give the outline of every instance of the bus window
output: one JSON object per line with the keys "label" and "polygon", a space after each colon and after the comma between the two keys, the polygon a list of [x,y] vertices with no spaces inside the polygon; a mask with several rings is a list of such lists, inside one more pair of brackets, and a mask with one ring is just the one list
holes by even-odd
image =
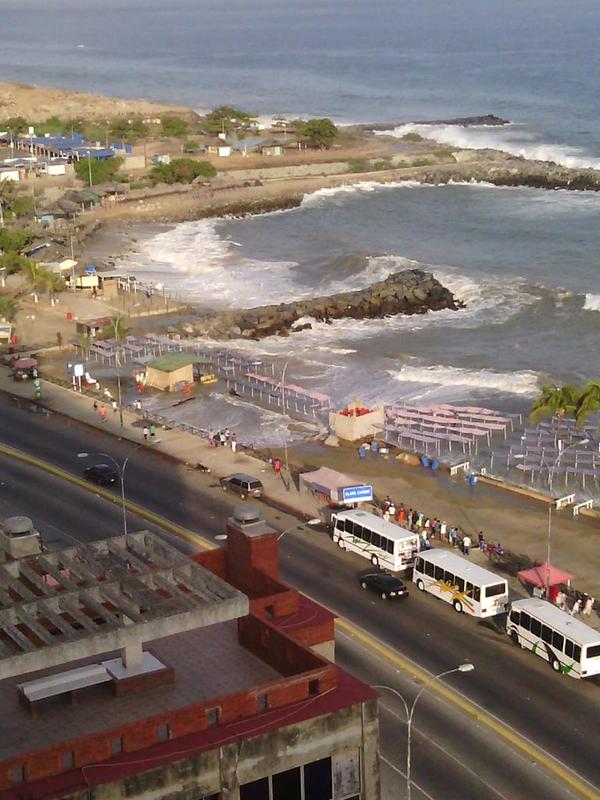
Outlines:
{"label": "bus window", "polygon": [[542,625],[542,630],[541,637],[543,641],[549,644],[552,644],[552,638],[553,630],[546,625]]}
{"label": "bus window", "polygon": [[504,583],[500,583],[491,586],[487,586],[485,590],[485,596],[488,598],[503,594],[506,592],[506,587]]}
{"label": "bus window", "polygon": [[593,645],[587,647],[586,654],[588,658],[595,658],[600,657],[600,645]]}
{"label": "bus window", "polygon": [[345,532],[351,535],[353,535],[354,529],[354,524],[352,520],[346,519],[345,522]]}
{"label": "bus window", "polygon": [[345,521],[342,519],[337,518],[339,519],[336,519],[336,530],[343,532],[345,528]]}
{"label": "bus window", "polygon": [[434,567],[432,563],[427,561],[426,563],[425,561],[425,574],[430,577],[434,577]]}
{"label": "bus window", "polygon": [[[417,557],[415,561],[415,565],[414,566],[416,571],[421,572],[423,572],[424,563],[422,558]],[[391,541],[392,540],[388,540],[388,547]]]}
{"label": "bus window", "polygon": [[521,627],[528,631],[530,631],[531,624],[531,620],[530,615],[525,612],[521,611],[521,618],[520,623]]}
{"label": "bus window", "polygon": [[574,645],[572,641],[567,639],[565,641],[565,645],[564,650],[567,657],[572,658],[573,656],[574,649]]}
{"label": "bus window", "polygon": [[510,621],[518,625],[520,624],[520,612],[516,610],[512,610],[510,614]]}
{"label": "bus window", "polygon": [[573,646],[573,656],[574,660],[579,662],[581,659],[581,648],[579,645],[575,644]]}
{"label": "bus window", "polygon": [[371,532],[371,544],[374,546],[379,548],[381,543],[381,538],[379,534],[375,532]]}
{"label": "bus window", "polygon": [[465,592],[466,596],[471,597],[473,597],[473,586],[470,582],[465,582]]}
{"label": "bus window", "polygon": [[539,620],[535,619],[536,618],[531,618],[531,624],[530,631],[534,636],[541,637],[541,630],[542,626]]}
{"label": "bus window", "polygon": [[449,584],[453,586],[455,583],[455,575],[447,570],[445,570],[444,573],[444,581]]}
{"label": "bus window", "polygon": [[434,570],[434,576],[436,580],[443,580],[444,576],[444,571],[442,567],[435,565]]}
{"label": "bus window", "polygon": [[371,542],[371,533],[372,533],[369,529],[365,527],[359,526],[361,531],[360,537],[364,542],[369,543]]}
{"label": "bus window", "polygon": [[473,589],[473,598],[476,602],[480,602],[481,596],[481,588],[478,586],[474,586]]}
{"label": "bus window", "polygon": [[563,652],[564,644],[564,636],[556,631],[553,631],[552,646],[559,650]]}
{"label": "bus window", "polygon": [[465,583],[463,578],[459,577],[455,578],[457,588],[460,593],[464,592]]}
{"label": "bus window", "polygon": [[387,553],[388,553],[393,555],[394,551],[394,541],[390,539],[384,541],[386,541],[386,547]]}

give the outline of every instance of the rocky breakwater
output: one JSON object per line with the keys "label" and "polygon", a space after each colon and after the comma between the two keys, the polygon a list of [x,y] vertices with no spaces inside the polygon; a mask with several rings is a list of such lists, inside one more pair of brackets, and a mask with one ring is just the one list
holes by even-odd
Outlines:
{"label": "rocky breakwater", "polygon": [[342,318],[365,319],[383,318],[400,314],[412,315],[447,309],[457,310],[464,307],[463,303],[459,300],[430,273],[414,269],[392,274],[385,279],[364,289],[305,300],[205,315],[180,327],[178,332],[189,336],[208,335],[220,338],[237,338],[260,339],[273,335],[286,336],[291,333],[311,327],[311,320],[331,323]]}

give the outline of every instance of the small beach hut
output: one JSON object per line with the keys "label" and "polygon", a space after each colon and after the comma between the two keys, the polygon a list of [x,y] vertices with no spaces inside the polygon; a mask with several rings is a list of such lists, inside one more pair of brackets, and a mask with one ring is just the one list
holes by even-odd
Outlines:
{"label": "small beach hut", "polygon": [[173,391],[180,383],[193,383],[194,377],[193,367],[196,357],[192,355],[184,353],[169,353],[155,359],[147,364],[147,375],[146,386],[152,387],[165,391]]}
{"label": "small beach hut", "polygon": [[342,502],[343,494],[343,489],[362,485],[362,481],[353,478],[349,476],[327,467],[322,467],[313,471],[299,474],[299,484],[300,490],[321,496],[329,502]]}

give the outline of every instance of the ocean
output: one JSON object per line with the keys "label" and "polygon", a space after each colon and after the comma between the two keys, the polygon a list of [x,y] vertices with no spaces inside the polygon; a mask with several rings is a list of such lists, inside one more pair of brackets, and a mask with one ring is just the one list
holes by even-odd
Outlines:
{"label": "ocean", "polygon": [[[106,0],[102,3],[70,0],[0,0],[0,74],[2,79],[62,86],[73,89],[186,103],[201,111],[226,102],[261,115],[329,116],[340,122],[389,122],[392,135],[415,130],[448,145],[494,148],[574,166],[600,166],[600,119],[597,108],[600,62],[597,46],[600,12],[598,0],[460,0],[408,0],[404,2],[341,0],[231,0],[225,4],[216,0]],[[468,401],[525,411],[543,383],[597,379],[600,324],[600,195],[472,185],[422,186],[408,182],[384,187],[369,183],[307,195],[300,208],[247,219],[191,222],[141,234],[127,265],[131,272],[186,292],[199,303],[257,304],[361,287],[407,265],[430,269],[468,305],[464,311],[378,321],[350,321],[321,325],[286,339],[244,344],[247,350],[283,360],[292,355],[294,380],[330,393],[338,403],[358,397],[365,401]],[[490,113],[510,119],[510,126],[470,128],[410,123]]]}

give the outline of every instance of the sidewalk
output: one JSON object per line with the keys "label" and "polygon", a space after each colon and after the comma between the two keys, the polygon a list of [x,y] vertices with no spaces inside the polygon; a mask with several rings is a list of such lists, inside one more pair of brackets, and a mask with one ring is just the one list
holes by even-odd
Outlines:
{"label": "sidewalk", "polygon": [[[476,541],[478,531],[483,530],[487,540],[500,541],[505,549],[541,561],[545,560],[548,540],[548,505],[489,486],[468,487],[464,478],[451,479],[446,473],[432,475],[419,468],[405,466],[376,456],[359,461],[354,447],[326,448],[313,442],[290,448],[290,467],[309,469],[324,465],[337,469],[373,486],[376,494],[381,497],[389,495],[396,501],[447,521],[448,526],[458,525]],[[156,442],[147,445],[167,456],[188,464],[201,463],[211,469],[217,479],[232,472],[246,472],[262,480],[268,502],[306,519],[318,516],[319,506],[311,495],[299,492],[292,481],[288,488],[263,460],[239,451],[234,453],[227,447],[211,448],[206,440],[180,430],[165,430],[158,428]],[[596,520],[574,520],[569,509],[552,513],[552,563],[575,574],[574,587],[600,598],[600,575],[598,553],[600,526]],[[124,427],[120,428],[119,415],[108,408],[107,422],[103,423],[93,407],[93,398],[44,381],[42,406],[137,444],[144,443],[141,419],[128,411],[123,411]],[[0,367],[0,391],[32,401],[33,385],[29,382],[17,383],[12,380],[8,369]],[[488,563],[487,556],[474,548],[471,558],[485,567]]]}

